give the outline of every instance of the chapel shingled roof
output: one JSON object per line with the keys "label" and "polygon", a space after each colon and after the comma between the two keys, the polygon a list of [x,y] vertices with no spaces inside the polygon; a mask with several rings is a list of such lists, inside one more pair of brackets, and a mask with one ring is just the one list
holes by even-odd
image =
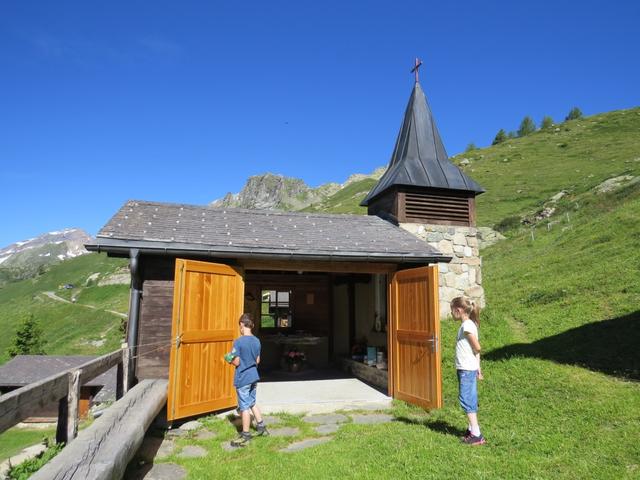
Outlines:
{"label": "chapel shingled roof", "polygon": [[[94,356],[78,356],[42,355],[17,355],[6,363],[0,366],[0,386],[22,386],[39,381],[51,376],[79,366],[98,357]],[[90,386],[96,386],[115,385],[116,367],[113,368],[89,381],[83,385]]]}
{"label": "chapel shingled roof", "polygon": [[464,173],[449,160],[430,108],[420,84],[416,81],[409,101],[391,159],[387,170],[360,205],[368,206],[371,201],[389,189],[395,186],[426,187],[472,192],[476,194],[484,193],[484,189]]}
{"label": "chapel shingled roof", "polygon": [[244,257],[308,260],[335,260],[413,262],[449,261],[449,257],[444,256],[422,240],[394,225],[374,216],[269,211],[176,204],[132,200],[126,202],[97,234],[95,244],[86,245],[89,250],[123,253],[132,247],[162,253],[173,252]]}

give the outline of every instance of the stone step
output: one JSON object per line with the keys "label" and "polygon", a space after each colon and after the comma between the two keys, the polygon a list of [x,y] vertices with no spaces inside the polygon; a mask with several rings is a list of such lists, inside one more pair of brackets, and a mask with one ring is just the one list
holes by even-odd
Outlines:
{"label": "stone step", "polygon": [[284,448],[278,451],[289,453],[302,450],[318,445],[325,443],[333,439],[334,438],[330,436],[325,436],[327,437],[312,438],[299,441],[295,442]]}

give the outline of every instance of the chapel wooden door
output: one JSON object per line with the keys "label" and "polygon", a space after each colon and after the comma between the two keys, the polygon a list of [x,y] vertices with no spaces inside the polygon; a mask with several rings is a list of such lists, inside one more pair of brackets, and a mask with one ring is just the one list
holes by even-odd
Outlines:
{"label": "chapel wooden door", "polygon": [[389,388],[391,396],[427,409],[440,408],[442,403],[440,338],[438,279],[438,265],[398,271],[391,277],[389,295]]}
{"label": "chapel wooden door", "polygon": [[223,355],[232,350],[232,342],[239,334],[238,321],[243,309],[244,283],[241,273],[227,265],[180,259],[176,259],[173,308],[167,412],[168,421],[236,406],[236,397],[233,381],[234,368],[223,360]]}

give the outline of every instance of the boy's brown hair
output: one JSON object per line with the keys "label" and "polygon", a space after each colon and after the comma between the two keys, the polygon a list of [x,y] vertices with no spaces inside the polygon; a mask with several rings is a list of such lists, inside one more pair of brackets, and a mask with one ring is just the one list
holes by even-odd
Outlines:
{"label": "boy's brown hair", "polygon": [[247,313],[243,313],[245,314],[242,314],[239,320],[239,323],[243,325],[243,326],[247,328],[252,329],[254,328],[254,323],[252,319],[251,314]]}

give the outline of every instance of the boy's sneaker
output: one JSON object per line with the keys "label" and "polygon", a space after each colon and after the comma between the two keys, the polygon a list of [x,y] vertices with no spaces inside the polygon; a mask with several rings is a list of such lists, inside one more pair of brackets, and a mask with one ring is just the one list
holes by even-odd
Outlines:
{"label": "boy's sneaker", "polygon": [[468,429],[467,429],[464,435],[465,436],[460,437],[460,440],[464,442],[468,437],[472,435],[470,430]]}
{"label": "boy's sneaker", "polygon": [[269,434],[268,429],[267,431],[266,425],[262,424],[257,424],[256,427],[257,435],[260,436],[268,436]]}
{"label": "boy's sneaker", "polygon": [[470,434],[471,435],[465,437],[462,441],[464,444],[473,446],[478,445],[482,445],[486,443],[486,441],[482,434],[478,436],[477,436]]}
{"label": "boy's sneaker", "polygon": [[247,445],[251,439],[251,435],[247,434],[241,433],[238,438],[235,439],[230,442],[231,446],[236,447],[242,447]]}

